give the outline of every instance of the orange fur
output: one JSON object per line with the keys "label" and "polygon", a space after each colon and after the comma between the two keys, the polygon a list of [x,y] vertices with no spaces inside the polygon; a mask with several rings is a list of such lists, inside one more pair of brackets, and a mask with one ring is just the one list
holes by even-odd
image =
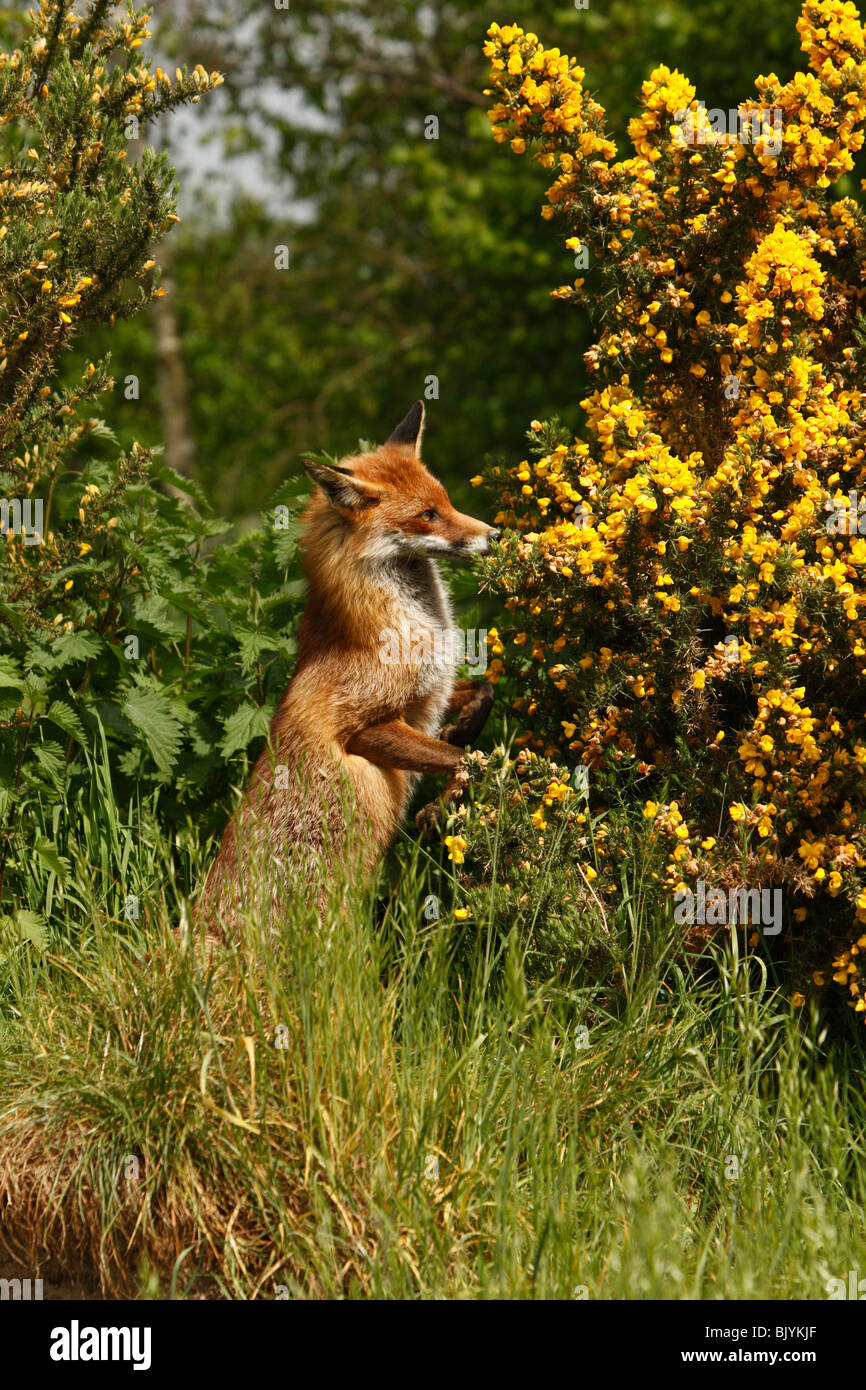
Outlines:
{"label": "orange fur", "polygon": [[[427,471],[419,457],[424,408],[419,401],[386,444],[368,454],[346,458],[334,469],[308,462],[306,470],[319,487],[304,514],[304,556],[309,598],[300,628],[296,671],[272,720],[269,745],[259,757],[243,799],[227,828],[195,913],[212,930],[230,928],[238,909],[277,904],[288,871],[311,883],[326,868],[327,856],[335,853],[366,877],[404,816],[413,785],[421,772],[455,772],[462,752],[437,738],[444,714],[467,706],[474,692],[462,681],[455,690],[453,654],[436,650],[437,636],[452,631],[450,606],[433,557],[483,553],[498,533],[486,524],[456,511],[441,484]],[[382,660],[387,632],[402,634],[396,659]]]}

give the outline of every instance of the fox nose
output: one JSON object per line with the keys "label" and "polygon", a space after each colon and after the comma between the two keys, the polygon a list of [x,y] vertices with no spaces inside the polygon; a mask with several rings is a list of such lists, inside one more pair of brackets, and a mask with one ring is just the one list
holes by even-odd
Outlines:
{"label": "fox nose", "polygon": [[492,542],[500,540],[501,533],[500,529],[496,528],[489,528],[488,533],[488,540]]}

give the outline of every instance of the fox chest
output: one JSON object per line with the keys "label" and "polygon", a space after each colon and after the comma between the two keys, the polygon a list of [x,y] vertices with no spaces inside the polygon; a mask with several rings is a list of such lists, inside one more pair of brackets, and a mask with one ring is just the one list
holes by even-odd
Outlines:
{"label": "fox chest", "polygon": [[404,614],[400,625],[388,631],[384,636],[380,650],[380,660],[387,671],[390,666],[394,682],[402,686],[408,700],[418,700],[441,693],[447,701],[453,685],[457,656],[457,635],[450,625],[433,624],[425,614]]}
{"label": "fox chest", "polygon": [[457,637],[448,600],[437,572],[431,564],[428,571],[412,576],[414,583],[404,585],[398,621],[388,634],[383,655],[400,668],[400,678],[407,694],[407,718],[415,711],[422,716],[416,726],[430,725],[436,728],[451,695],[458,656]]}

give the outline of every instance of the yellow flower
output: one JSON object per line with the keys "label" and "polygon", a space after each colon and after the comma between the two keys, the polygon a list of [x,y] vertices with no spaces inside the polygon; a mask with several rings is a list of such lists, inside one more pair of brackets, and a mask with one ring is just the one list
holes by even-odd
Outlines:
{"label": "yellow flower", "polygon": [[464,852],[467,847],[467,841],[459,836],[448,835],[444,838],[444,842],[447,849],[449,858],[457,865],[464,863]]}

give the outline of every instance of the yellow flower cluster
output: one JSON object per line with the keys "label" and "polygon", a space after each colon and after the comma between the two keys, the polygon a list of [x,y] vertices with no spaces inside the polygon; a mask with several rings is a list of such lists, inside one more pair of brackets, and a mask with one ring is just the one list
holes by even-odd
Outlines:
{"label": "yellow flower cluster", "polygon": [[508,558],[491,562],[516,628],[500,635],[493,680],[514,672],[526,744],[552,757],[564,747],[601,775],[628,773],[676,789],[658,824],[656,802],[645,813],[674,842],[664,881],[673,887],[689,874],[733,874],[746,853],[761,883],[777,882],[792,894],[803,937],[819,931],[830,899],[836,936],[866,920],[866,820],[862,787],[866,760],[866,543],[854,529],[827,525],[852,494],[866,498],[866,395],[854,326],[866,303],[864,231],[856,203],[826,194],[862,147],[866,114],[866,36],[855,6],[845,0],[807,0],[797,25],[809,69],[782,83],[774,74],[756,79],[757,95],[739,109],[761,112],[748,137],[711,130],[687,77],[660,66],[643,86],[640,112],[628,126],[635,155],[620,161],[604,130],[604,111],[583,93],[581,68],[516,25],[489,30],[494,136],[555,172],[542,215],[563,223],[569,252],[586,251],[593,292],[583,276],[553,294],[601,306],[600,333],[584,359],[594,387],[582,402],[586,429],[576,438],[534,420],[530,456],[511,470],[491,470],[502,504],[497,521],[518,534]]}
{"label": "yellow flower cluster", "polygon": [[524,153],[529,138],[540,140],[538,156],[547,167],[552,167],[559,154],[560,137],[569,137],[572,152],[562,156],[564,168],[571,169],[575,161],[598,155],[609,158],[615,154],[615,144],[604,136],[599,127],[604,115],[602,108],[585,94],[582,85],[585,71],[556,48],[545,50],[535,34],[526,32],[517,25],[502,26],[491,24],[484,49],[495,79],[500,75],[508,81],[499,83],[506,100],[494,106],[489,113],[495,141],[509,141],[515,153]]}
{"label": "yellow flower cluster", "polygon": [[[109,154],[105,137],[104,112],[111,111],[114,121],[149,120],[182,97],[194,103],[225,81],[219,72],[208,73],[200,63],[188,74],[177,68],[175,84],[159,67],[151,74],[149,61],[122,71],[117,64],[97,61],[92,70],[88,118],[81,126],[59,123],[60,137],[50,149],[30,147],[26,154],[39,178],[34,178],[14,160],[0,170],[6,213],[0,212],[0,242],[10,234],[11,210],[27,208],[33,227],[34,258],[31,265],[8,276],[0,294],[0,372],[11,371],[23,377],[31,373],[38,344],[29,331],[15,332],[28,294],[35,288],[56,317],[57,337],[69,340],[82,323],[93,318],[93,301],[107,290],[96,276],[70,274],[59,269],[67,260],[54,227],[56,201],[76,185],[101,184]],[[148,11],[131,12],[128,21],[113,22],[111,16],[86,14],[42,0],[38,15],[39,35],[30,47],[0,54],[0,81],[23,78],[32,88],[32,98],[9,104],[2,119],[34,125],[32,103],[49,97],[48,86],[40,85],[39,68],[50,49],[92,44],[96,53],[137,50],[150,36]],[[74,443],[92,427],[86,421],[73,422],[68,443]],[[119,204],[128,204],[134,175],[130,172],[127,185],[118,195]],[[110,157],[125,167],[128,149],[115,149]],[[172,213],[158,231],[179,219]],[[148,260],[142,270],[151,271],[156,262]]]}

